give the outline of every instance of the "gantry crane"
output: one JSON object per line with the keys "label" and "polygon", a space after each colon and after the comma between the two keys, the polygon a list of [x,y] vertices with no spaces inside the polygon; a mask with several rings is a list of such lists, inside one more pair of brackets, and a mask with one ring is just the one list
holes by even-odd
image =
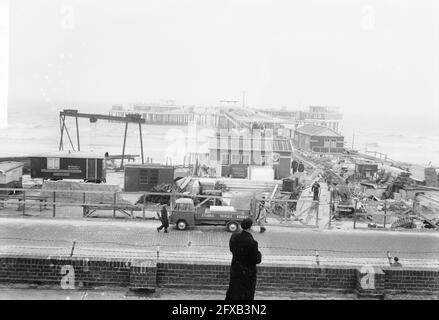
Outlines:
{"label": "gantry crane", "polygon": [[73,151],[75,151],[75,148],[66,124],[66,117],[70,117],[75,118],[76,125],[77,145],[77,150],[80,151],[80,138],[79,131],[78,118],[84,118],[89,119],[90,123],[95,123],[99,120],[105,120],[125,123],[125,128],[122,152],[121,168],[123,168],[125,153],[127,135],[128,125],[130,123],[134,123],[139,125],[139,131],[141,152],[142,164],[144,164],[143,140],[142,135],[142,124],[145,124],[146,122],[140,114],[128,114],[124,117],[107,115],[99,114],[93,114],[81,113],[76,110],[70,109],[66,109],[61,111],[59,116],[60,120],[60,127],[61,135],[60,139],[59,150],[64,150],[64,144],[63,140],[64,136],[64,132],[66,133]]}

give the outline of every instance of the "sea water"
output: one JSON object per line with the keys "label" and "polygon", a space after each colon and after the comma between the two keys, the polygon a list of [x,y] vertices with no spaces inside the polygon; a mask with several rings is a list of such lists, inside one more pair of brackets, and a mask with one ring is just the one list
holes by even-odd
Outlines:
{"label": "sea water", "polygon": [[[378,151],[386,154],[392,159],[422,165],[432,164],[439,167],[439,125],[437,118],[421,115],[417,117],[409,116],[382,117],[376,114],[358,116],[345,113],[342,125],[342,132],[350,148],[353,140],[354,148],[360,150]],[[8,127],[0,130],[0,156],[24,156],[58,150],[60,139],[60,129],[59,110],[43,108],[19,108],[9,107]],[[184,154],[198,152],[208,152],[208,136],[213,135],[215,128],[179,126],[151,125],[142,125],[142,133],[145,158],[150,157],[155,162],[164,163],[167,158],[172,160],[174,164],[183,163]],[[111,123],[100,120],[96,123],[90,123],[88,119],[79,119],[81,151],[94,151],[99,153],[122,154],[124,127],[124,123]],[[128,131],[126,154],[140,155],[140,146],[139,129],[137,125],[129,124]],[[74,118],[65,118],[75,150],[77,144]],[[72,149],[68,137],[64,133],[64,150]],[[101,110],[95,113],[106,113]]]}
{"label": "sea water", "polygon": [[[61,132],[60,127],[59,110],[47,110],[43,108],[33,109],[9,108],[8,127],[0,130],[0,157],[37,155],[46,152],[59,150]],[[208,153],[208,136],[214,135],[214,129],[198,126],[189,126],[142,125],[142,134],[145,160],[149,157],[156,163],[164,163],[172,158],[172,164],[181,164],[184,160],[184,156],[190,153]],[[79,135],[81,151],[91,151],[103,155],[107,152],[111,155],[121,155],[123,146],[125,123],[111,122],[99,120],[95,123],[90,123],[89,119],[79,119]],[[125,154],[139,155],[141,154],[139,125],[133,123],[128,126]],[[71,143],[65,131],[63,140],[64,150],[77,150],[77,139],[75,118],[66,117],[66,125],[70,135]],[[102,110],[96,113],[105,114]]]}
{"label": "sea water", "polygon": [[355,150],[366,151],[377,151],[388,155],[390,159],[426,166],[428,165],[439,166],[439,120],[437,116],[424,114],[420,115],[413,115],[397,114],[390,117],[375,113],[358,115],[354,114],[344,114],[344,118],[342,126],[342,131],[349,147],[352,147],[352,141]]}

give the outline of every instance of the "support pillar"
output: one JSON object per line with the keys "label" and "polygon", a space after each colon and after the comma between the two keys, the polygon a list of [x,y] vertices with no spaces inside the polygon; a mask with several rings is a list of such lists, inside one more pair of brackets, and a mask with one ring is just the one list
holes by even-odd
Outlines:
{"label": "support pillar", "polygon": [[124,169],[123,168],[125,153],[126,144],[127,134],[128,126],[128,122],[126,122],[125,127],[124,140],[123,145],[122,156],[120,169]]}
{"label": "support pillar", "polygon": [[139,128],[140,140],[141,152],[142,164],[144,164],[144,157],[143,142],[142,129],[142,125],[139,121]]}

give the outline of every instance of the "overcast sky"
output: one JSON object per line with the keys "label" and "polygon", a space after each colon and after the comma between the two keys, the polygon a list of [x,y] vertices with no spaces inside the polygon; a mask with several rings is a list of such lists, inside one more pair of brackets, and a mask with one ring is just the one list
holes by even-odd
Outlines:
{"label": "overcast sky", "polygon": [[298,108],[310,105],[336,105],[346,112],[364,110],[388,113],[401,111],[424,112],[438,116],[439,102],[439,33],[438,28],[439,0],[372,0],[368,1],[342,0],[323,1],[214,0],[73,0],[69,1],[47,0],[12,0],[11,5],[10,97],[11,104],[21,101],[59,103],[102,102],[112,104],[141,101],[152,102],[162,99],[174,99],[183,104],[200,104],[217,105],[220,100],[229,99],[241,100],[245,90],[248,105]]}

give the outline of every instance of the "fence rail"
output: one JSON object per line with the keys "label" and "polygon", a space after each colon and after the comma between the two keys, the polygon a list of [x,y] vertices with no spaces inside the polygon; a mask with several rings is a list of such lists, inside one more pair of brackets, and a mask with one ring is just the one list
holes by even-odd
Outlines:
{"label": "fence rail", "polygon": [[[207,198],[211,199],[226,200],[232,200],[233,197],[208,195],[192,195],[183,193],[171,192],[167,193],[161,192],[124,192],[76,190],[25,189],[9,188],[0,188],[0,207],[18,205],[18,210],[22,210],[25,216],[26,209],[38,205],[41,212],[43,209],[52,209],[52,217],[56,217],[57,212],[57,208],[76,207],[83,209],[84,211],[83,217],[87,217],[86,210],[90,207],[100,210],[113,210],[113,217],[116,217],[116,211],[121,211],[126,210],[131,211],[131,217],[134,217],[133,211],[143,211],[142,217],[145,218],[145,211],[148,204],[145,199],[149,196],[160,196],[169,197],[171,208],[178,198],[189,198],[203,200]],[[285,223],[295,210],[292,206],[300,201],[299,200],[289,199],[268,199],[254,194],[249,198],[250,204],[248,210],[256,215],[258,202],[264,201],[268,206],[268,212],[279,218]],[[302,203],[309,203],[314,205],[313,208],[315,216],[312,220],[316,222],[311,224],[305,224],[314,227],[318,227],[318,201],[315,201],[311,200],[301,200]],[[124,198],[132,196],[138,196],[138,200],[144,199],[139,203],[133,204],[133,201],[128,201]]]}
{"label": "fence rail", "polygon": [[[229,262],[232,256],[227,245],[210,245],[200,244],[194,245],[190,248],[181,244],[167,245],[158,243],[150,244],[136,244],[119,242],[63,240],[37,239],[5,237],[0,237],[0,256],[34,256],[50,258],[59,257],[122,259],[157,259],[157,261],[176,260],[183,260],[205,262]],[[269,263],[292,264],[307,264],[320,266],[343,265],[355,266],[367,264],[385,266],[392,266],[393,257],[397,255],[404,267],[439,268],[439,251],[418,251],[414,252],[393,250],[386,251],[380,250],[362,250],[356,251],[319,248],[301,248],[262,246],[258,249],[262,252],[264,262]],[[115,245],[118,247],[108,247],[108,245]],[[14,244],[7,243],[14,240]],[[42,243],[36,247],[35,243]],[[21,244],[18,242],[26,242]]]}

